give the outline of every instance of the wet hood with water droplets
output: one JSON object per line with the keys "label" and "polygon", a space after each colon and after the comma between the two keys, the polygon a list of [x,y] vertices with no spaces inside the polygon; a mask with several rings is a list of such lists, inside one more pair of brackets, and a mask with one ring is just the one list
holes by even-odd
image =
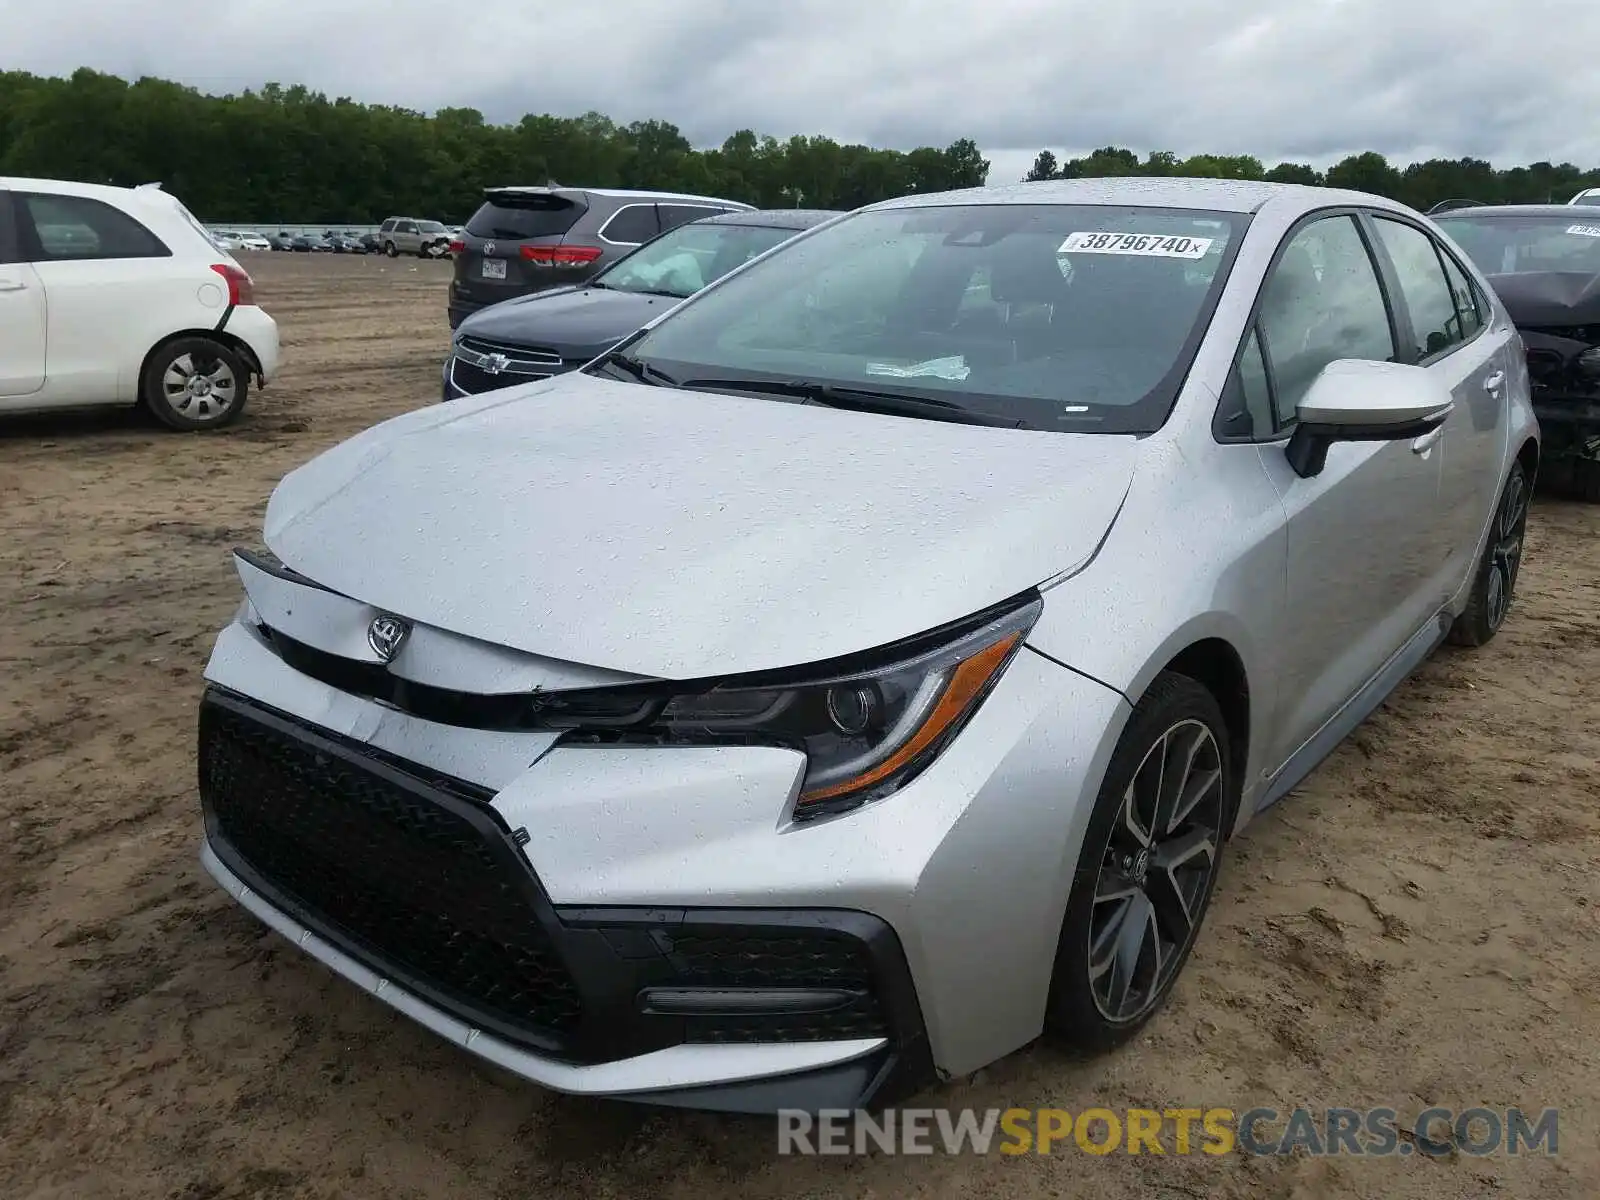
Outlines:
{"label": "wet hood with water droplets", "polygon": [[606,381],[579,374],[408,413],[341,444],[287,476],[272,496],[265,521],[265,542],[285,563],[328,587],[413,620],[523,651],[641,675],[683,679],[798,666],[881,646],[969,615],[1082,564],[1092,554],[1117,514],[1130,482],[1137,449],[1133,437],[995,429]]}

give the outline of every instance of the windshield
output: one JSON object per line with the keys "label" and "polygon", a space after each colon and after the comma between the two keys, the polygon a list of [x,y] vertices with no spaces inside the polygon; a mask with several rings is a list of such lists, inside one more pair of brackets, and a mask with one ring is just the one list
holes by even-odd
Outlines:
{"label": "windshield", "polygon": [[1591,221],[1578,214],[1569,216],[1557,215],[1498,216],[1451,216],[1438,222],[1487,275],[1541,272],[1576,272],[1600,274],[1600,214]]}
{"label": "windshield", "polygon": [[625,350],[628,357],[675,380],[731,379],[855,388],[933,398],[979,417],[1003,417],[1032,428],[1128,433],[1152,431],[1165,422],[1249,218],[1241,215],[1161,208],[1006,204],[891,209],[859,213],[788,246],[673,313]]}
{"label": "windshield", "polygon": [[683,298],[693,294],[739,266],[795,235],[799,230],[739,225],[694,223],[680,226],[661,236],[621,260],[596,278],[604,287],[622,291],[656,293]]}

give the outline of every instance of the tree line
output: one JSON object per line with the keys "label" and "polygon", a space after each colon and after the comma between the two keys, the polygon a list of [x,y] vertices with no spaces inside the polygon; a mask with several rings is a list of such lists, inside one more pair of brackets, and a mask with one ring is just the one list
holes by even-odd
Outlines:
{"label": "tree line", "polygon": [[[620,124],[595,111],[576,117],[528,114],[513,124],[492,124],[475,108],[444,108],[431,116],[399,107],[363,104],[273,82],[237,95],[216,96],[149,76],[133,82],[82,68],[66,79],[0,71],[0,175],[56,177],[124,185],[158,180],[203,219],[218,222],[375,222],[397,213],[460,222],[472,214],[486,185],[547,183],[679,190],[727,197],[766,207],[853,208],[897,195],[982,185],[991,167],[972,139],[902,152],[797,135],[783,140],[740,129],[714,149],[697,150],[674,124],[656,119]],[[1425,209],[1442,199],[1467,198],[1493,203],[1563,201],[1585,186],[1600,186],[1600,171],[1544,162],[1501,170],[1480,159],[1431,160],[1397,168],[1375,151],[1352,155],[1323,172],[1301,163],[1264,164],[1254,156],[1191,156],[1107,147],[1063,162],[1042,150],[1027,176],[1029,180],[1127,175],[1204,176],[1322,184],[1379,193]]]}
{"label": "tree line", "polygon": [[1086,156],[1059,162],[1051,150],[1041,150],[1026,178],[1032,180],[1125,176],[1199,177],[1261,180],[1345,188],[1386,196],[1424,211],[1445,199],[1469,199],[1487,203],[1563,203],[1585,187],[1600,187],[1600,169],[1583,170],[1571,163],[1552,164],[1546,161],[1500,170],[1481,158],[1433,159],[1396,168],[1381,154],[1369,151],[1348,156],[1323,172],[1303,163],[1281,162],[1268,169],[1258,157],[1202,155],[1181,159],[1171,152],[1153,151],[1142,160],[1133,150],[1105,146]]}
{"label": "tree line", "polygon": [[81,68],[68,79],[0,72],[0,175],[64,178],[126,185],[157,180],[203,220],[219,222],[376,222],[396,213],[462,223],[477,208],[485,185],[544,184],[651,188],[715,195],[767,207],[852,208],[899,195],[982,185],[990,166],[970,139],[904,152],[837,143],[825,137],[795,136],[783,141],[742,129],[714,150],[696,150],[675,125],[654,119],[620,125],[597,111],[574,117],[529,114],[514,124],[492,125],[474,108],[443,108],[431,116],[402,108],[363,104],[273,82],[238,95],[213,96],[155,77],[129,81]]}

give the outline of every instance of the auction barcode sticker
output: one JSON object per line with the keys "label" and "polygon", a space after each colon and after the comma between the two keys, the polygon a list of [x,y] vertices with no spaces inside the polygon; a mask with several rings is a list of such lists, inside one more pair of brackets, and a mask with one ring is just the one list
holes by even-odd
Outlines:
{"label": "auction barcode sticker", "polygon": [[1582,224],[1569,226],[1566,231],[1569,234],[1589,237],[1600,237],[1600,227]]}
{"label": "auction barcode sticker", "polygon": [[1184,236],[1088,231],[1070,233],[1058,249],[1058,253],[1091,253],[1170,257],[1196,260],[1204,257],[1212,245],[1213,239]]}

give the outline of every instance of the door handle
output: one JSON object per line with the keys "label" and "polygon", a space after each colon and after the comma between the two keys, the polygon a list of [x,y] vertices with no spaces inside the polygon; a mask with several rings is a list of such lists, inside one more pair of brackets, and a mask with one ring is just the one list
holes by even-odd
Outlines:
{"label": "door handle", "polygon": [[1411,444],[1411,449],[1414,454],[1422,455],[1430,451],[1442,436],[1444,431],[1444,423],[1413,440]]}
{"label": "door handle", "polygon": [[0,292],[5,292],[26,290],[28,285],[24,281],[11,279],[6,279],[0,278]]}
{"label": "door handle", "polygon": [[1483,386],[1486,391],[1490,393],[1497,393],[1502,386],[1505,380],[1505,372],[1497,370],[1488,376],[1483,381]]}

